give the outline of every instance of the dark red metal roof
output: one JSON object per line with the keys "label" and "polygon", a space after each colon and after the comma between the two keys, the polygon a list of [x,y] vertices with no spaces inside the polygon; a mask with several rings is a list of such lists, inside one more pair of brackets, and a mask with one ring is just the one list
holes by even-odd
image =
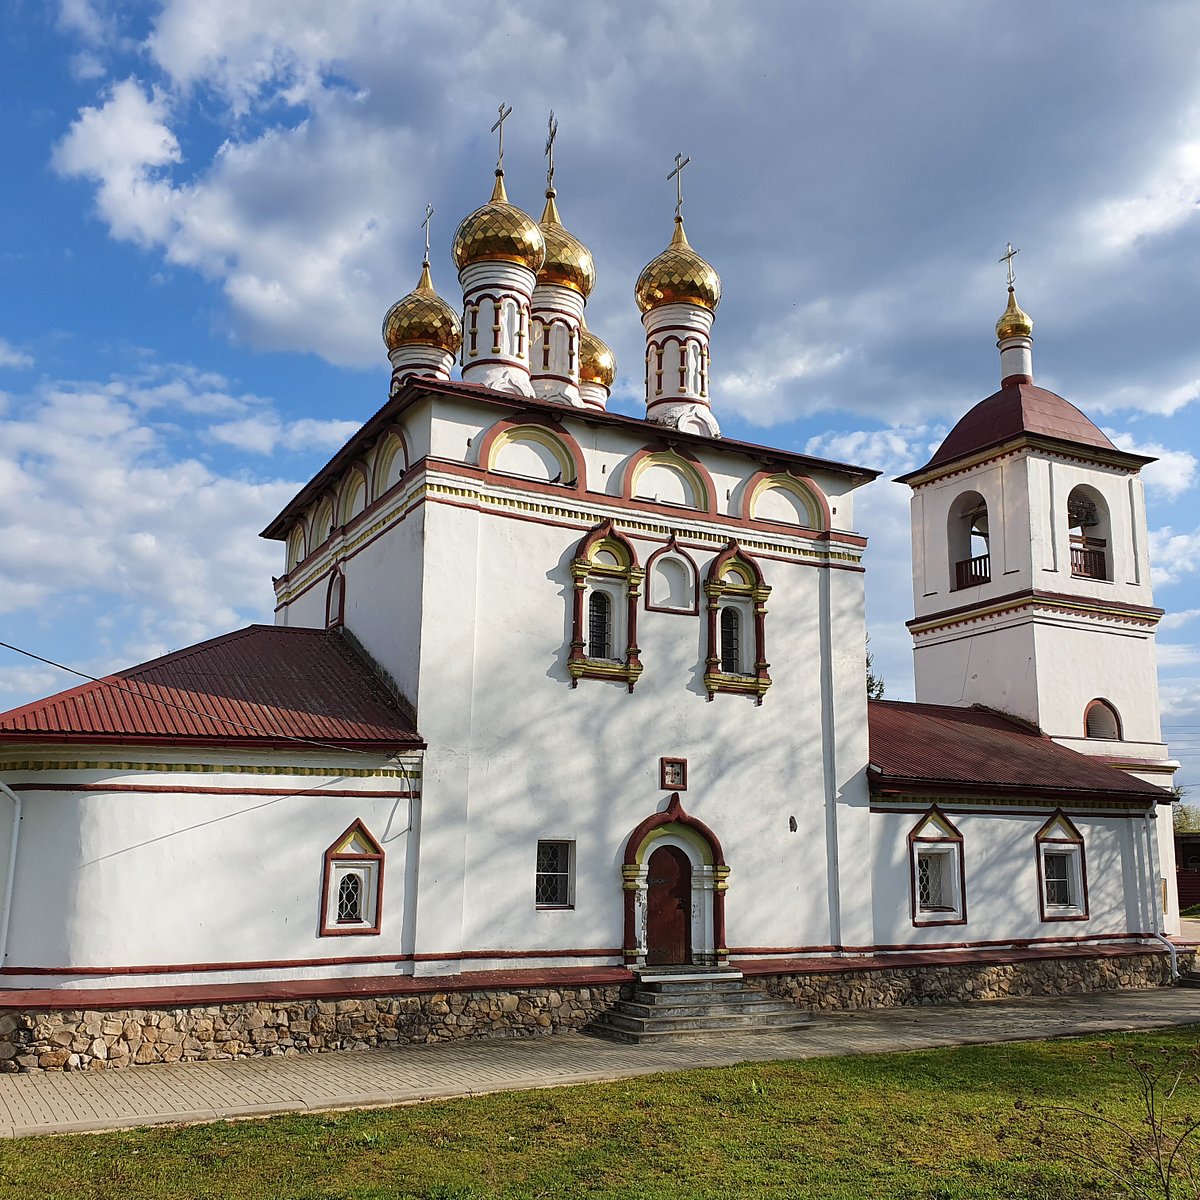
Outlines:
{"label": "dark red metal roof", "polygon": [[1155,460],[1151,458],[1120,451],[1085,414],[1061,396],[1028,382],[1016,381],[1008,384],[970,409],[957,423],[925,466],[900,478],[903,482],[932,468],[948,464],[1023,436],[1042,437],[1106,452],[1106,457],[1116,456],[1135,468]]}
{"label": "dark red metal roof", "polygon": [[339,633],[321,630],[253,625],[1,714],[0,741],[167,741],[275,745],[301,739],[341,746],[420,746],[419,735],[373,670]]}
{"label": "dark red metal roof", "polygon": [[874,785],[916,789],[926,785],[969,792],[1024,792],[1043,796],[1049,794],[1170,801],[1171,793],[1091,757],[1063,747],[1024,722],[989,710],[894,701],[868,701],[870,753]]}

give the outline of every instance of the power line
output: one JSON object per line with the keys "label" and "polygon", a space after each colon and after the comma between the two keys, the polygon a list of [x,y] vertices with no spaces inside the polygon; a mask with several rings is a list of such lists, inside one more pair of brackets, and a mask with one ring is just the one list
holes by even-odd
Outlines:
{"label": "power line", "polygon": [[371,752],[304,737],[271,731],[215,714],[207,713],[152,695],[143,693],[107,678],[100,678],[1,640],[0,647],[99,685],[133,696],[142,701],[174,709],[202,719],[217,722],[265,737],[299,743],[324,749],[375,757]]}

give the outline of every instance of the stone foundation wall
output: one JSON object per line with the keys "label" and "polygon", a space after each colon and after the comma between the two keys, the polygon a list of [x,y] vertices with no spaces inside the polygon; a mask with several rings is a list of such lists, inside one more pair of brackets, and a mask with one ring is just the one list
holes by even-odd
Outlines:
{"label": "stone foundation wall", "polygon": [[[1167,986],[1171,983],[1169,958],[1164,952],[1106,957],[1040,958],[1013,962],[907,966],[856,971],[796,973],[748,976],[746,982],[752,987],[810,1010],[829,1011],[882,1007],[943,1004],[981,1000]],[[1192,970],[1195,951],[1179,951],[1179,972]]]}
{"label": "stone foundation wall", "polygon": [[260,1001],[180,1008],[172,1007],[129,1010],[8,1010],[0,1013],[0,1072],[121,1068],[133,1064],[256,1057],[434,1042],[476,1037],[527,1037],[579,1029],[620,999],[621,985],[493,991],[438,992],[418,995],[357,997],[326,1000]]}

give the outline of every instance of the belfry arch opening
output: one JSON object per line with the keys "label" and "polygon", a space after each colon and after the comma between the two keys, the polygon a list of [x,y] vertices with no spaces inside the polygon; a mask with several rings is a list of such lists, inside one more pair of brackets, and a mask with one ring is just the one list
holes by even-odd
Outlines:
{"label": "belfry arch opening", "polygon": [[989,513],[986,501],[978,492],[970,491],[959,496],[952,505],[949,512],[947,533],[950,569],[953,590],[959,590],[990,582],[991,574]]}
{"label": "belfry arch opening", "polygon": [[1074,577],[1107,580],[1111,578],[1111,534],[1108,509],[1104,499],[1096,489],[1080,484],[1070,492],[1067,502],[1067,512],[1070,540],[1071,572]]}

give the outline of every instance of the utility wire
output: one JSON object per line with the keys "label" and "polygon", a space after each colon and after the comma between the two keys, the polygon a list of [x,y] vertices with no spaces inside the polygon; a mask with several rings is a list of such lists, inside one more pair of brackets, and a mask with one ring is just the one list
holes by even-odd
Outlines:
{"label": "utility wire", "polygon": [[217,722],[266,737],[304,744],[324,749],[375,757],[371,752],[304,737],[271,731],[215,714],[202,712],[184,705],[142,692],[107,678],[100,678],[1,640],[0,647],[65,672],[116,691],[124,692],[143,701],[174,709],[202,719]]}

